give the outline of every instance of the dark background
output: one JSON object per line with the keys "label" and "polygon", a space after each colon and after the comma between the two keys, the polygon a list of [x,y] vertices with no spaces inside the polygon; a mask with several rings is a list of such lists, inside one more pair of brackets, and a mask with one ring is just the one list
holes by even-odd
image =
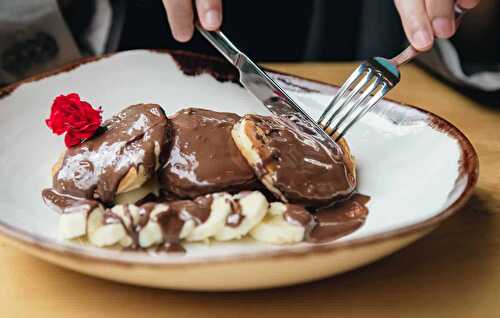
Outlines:
{"label": "dark background", "polygon": [[[361,26],[359,16],[365,1],[360,0],[338,1],[243,1],[227,0],[223,2],[224,9],[223,30],[232,41],[249,56],[259,61],[348,60],[362,57],[358,54],[359,46],[358,39]],[[127,3],[126,18],[119,49],[123,50],[141,48],[162,48],[185,49],[201,52],[216,53],[198,34],[187,44],[178,43],[172,38],[161,1],[132,1]],[[404,39],[397,14],[390,0],[375,0],[381,3],[390,3],[388,15],[391,21],[386,21],[386,25],[390,23],[396,37],[393,41],[392,47],[378,54],[396,52]]]}
{"label": "dark background", "polygon": [[[407,44],[400,20],[392,0],[298,0],[294,1],[278,0],[223,0],[224,14],[222,30],[240,49],[253,59],[260,62],[343,61],[360,60],[375,56],[392,57],[399,53]],[[114,50],[125,50],[147,48],[163,48],[187,50],[215,55],[219,55],[198,33],[189,43],[178,43],[173,39],[168,25],[165,11],[161,0],[111,0],[114,18],[110,40],[108,46]],[[500,72],[500,0],[482,0],[480,6],[467,14],[457,34],[452,40],[458,52],[464,72],[468,74],[487,70]],[[92,15],[95,3],[91,1],[58,0],[65,18],[75,38],[83,51],[85,44],[79,40]],[[486,104],[498,105],[500,92],[489,93],[454,85],[447,82],[463,93]],[[426,69],[433,73],[432,69]]]}
{"label": "dark background", "polygon": [[[407,45],[400,20],[392,0],[350,0],[346,1],[326,0],[298,0],[294,1],[278,0],[223,0],[224,9],[223,30],[236,45],[252,58],[258,61],[340,61],[359,60],[374,56],[392,57]],[[110,46],[119,50],[147,48],[164,48],[188,50],[218,55],[198,33],[189,43],[178,43],[173,39],[168,25],[165,11],[161,0],[111,0],[114,13],[114,26],[123,25],[117,36],[112,36]],[[475,71],[475,65],[483,66],[491,64],[494,69],[500,62],[500,4],[490,5],[498,0],[482,0],[480,7],[469,13],[465,18],[461,28],[453,40],[466,70]],[[77,42],[86,27],[94,9],[95,1],[58,0],[65,18]],[[82,48],[85,43],[78,43]]]}

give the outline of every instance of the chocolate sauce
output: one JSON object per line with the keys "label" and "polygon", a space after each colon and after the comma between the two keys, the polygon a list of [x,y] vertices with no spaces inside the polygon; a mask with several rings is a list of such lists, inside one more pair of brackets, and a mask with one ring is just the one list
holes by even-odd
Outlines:
{"label": "chocolate sauce", "polygon": [[184,198],[194,198],[205,194],[226,191],[236,192],[242,190],[256,189],[258,182],[253,171],[241,154],[231,136],[232,127],[240,119],[238,115],[230,113],[223,113],[193,108],[178,111],[171,119],[173,126],[173,137],[172,147],[169,158],[160,173],[160,184],[170,192]]}
{"label": "chocolate sauce", "polygon": [[112,212],[111,209],[106,209],[103,216],[103,224],[108,224],[123,223],[121,224],[125,227],[123,228],[127,228],[123,222],[122,218]]}
{"label": "chocolate sauce", "polygon": [[180,245],[180,235],[185,222],[177,212],[172,209],[170,209],[165,212],[160,213],[156,217],[158,224],[162,231],[164,241],[163,245],[167,251],[174,249]]}
{"label": "chocolate sauce", "polygon": [[[124,224],[123,220],[120,219],[129,237],[131,238],[132,242],[131,246],[128,248],[134,250],[140,249],[139,242],[139,232],[146,226],[150,219],[151,212],[152,212],[156,205],[155,203],[147,203],[140,206],[139,214],[139,218],[137,224],[134,224],[132,216],[128,205],[123,205],[124,209],[124,215],[128,218],[130,222],[130,226],[128,227]],[[105,221],[106,219],[106,213],[110,213],[109,214],[108,218],[113,219],[113,214],[116,219],[120,216],[114,215],[111,210],[107,210],[105,214]]]}
{"label": "chocolate sauce", "polygon": [[211,210],[211,206],[213,199],[211,195],[207,195],[202,197],[197,198],[193,201],[188,200],[178,201],[171,202],[169,205],[174,212],[180,215],[184,213],[188,214],[189,218],[193,219],[197,224],[201,224],[207,221],[210,215]]}
{"label": "chocolate sauce", "polygon": [[185,249],[180,242],[167,242],[169,243],[165,243],[161,246],[159,246],[158,251],[164,251],[168,253],[185,253],[186,251]]}
{"label": "chocolate sauce", "polygon": [[180,235],[185,222],[189,220],[193,220],[198,224],[205,223],[209,216],[210,216],[211,206],[213,199],[211,195],[197,198],[193,201],[188,200],[178,201],[168,203],[168,207],[167,211],[159,213],[156,217],[156,220],[162,230],[164,242],[161,248],[167,252],[184,252],[184,249],[180,243],[181,241]]}
{"label": "chocolate sauce", "polygon": [[[347,164],[345,159],[346,155],[340,146],[332,144],[337,147],[326,147],[314,133],[307,127],[280,117],[270,117],[255,115],[246,115],[245,118],[254,122],[256,127],[262,131],[264,135],[247,130],[247,135],[254,136],[265,146],[257,149],[263,165],[255,167],[257,175],[262,175],[270,171],[258,171],[262,169],[275,171],[274,185],[285,197],[289,202],[315,207],[328,205],[336,198],[342,195],[346,195],[353,191],[356,185],[353,168]],[[251,126],[247,128],[253,130]]]}
{"label": "chocolate sauce", "polygon": [[360,194],[353,194],[351,197],[330,207],[318,209],[314,214],[316,224],[308,234],[308,241],[318,243],[332,241],[349,234],[360,228],[365,222],[369,211],[366,205],[370,199],[368,196]]}
{"label": "chocolate sauce", "polygon": [[[96,200],[108,203],[112,201],[120,183],[130,169],[142,167],[149,178],[153,175],[159,164],[163,165],[159,175],[163,188],[159,196],[152,193],[135,203],[139,208],[139,218],[135,225],[128,205],[123,205],[126,222],[109,208],[104,213],[104,224],[121,222],[132,240],[131,249],[139,249],[139,232],[151,221],[158,222],[165,242],[158,249],[169,252],[184,252],[180,236],[185,223],[192,220],[198,225],[207,221],[210,215],[214,192],[235,192],[260,188],[254,172],[240,153],[231,136],[231,128],[241,118],[235,114],[190,108],[178,112],[169,122],[160,106],[140,104],[128,107],[103,124],[108,130],[103,134],[66,151],[62,165],[53,177],[54,189],[43,190],[42,195],[45,202],[54,209],[62,213],[69,213],[77,211],[90,211],[101,204]],[[333,240],[351,233],[364,223],[369,210],[365,206],[370,197],[357,194],[328,208],[319,208],[312,215],[304,206],[320,206],[328,204],[333,200],[352,191],[356,184],[352,168],[347,165],[341,148],[328,149],[307,130],[293,122],[282,118],[247,115],[264,134],[256,135],[265,146],[261,154],[262,166],[257,166],[256,172],[262,176],[269,165],[276,170],[274,185],[291,201],[302,205],[288,204],[283,216],[288,223],[306,227],[306,240],[310,242],[324,242]],[[231,200],[231,212],[226,219],[226,226],[238,227],[244,219],[239,200],[252,192],[241,192],[238,199]],[[165,210],[152,216],[152,211],[161,203],[165,205]],[[194,199],[180,201],[180,197]]]}
{"label": "chocolate sauce", "polygon": [[53,188],[60,193],[90,199],[96,199],[106,203],[112,202],[121,181],[131,168],[144,169],[145,175],[151,177],[157,167],[158,151],[165,149],[169,140],[170,128],[168,120],[161,107],[154,104],[140,104],[128,107],[103,123],[106,130],[103,134],[88,140],[77,146],[67,149],[62,164],[53,177]]}
{"label": "chocolate sauce", "polygon": [[230,200],[231,213],[226,217],[226,221],[225,224],[230,227],[234,227],[235,228],[239,226],[245,217],[242,213],[242,209],[238,199],[233,199],[235,200]]}
{"label": "chocolate sauce", "polygon": [[146,226],[150,218],[151,213],[155,207],[157,205],[153,203],[147,203],[141,206],[140,205],[139,218],[136,227],[137,231],[141,230],[144,226]]}
{"label": "chocolate sauce", "polygon": [[[129,249],[134,249],[134,250],[139,248],[139,231],[143,228],[135,225],[134,224],[134,220],[130,212],[129,204],[128,206],[127,204],[123,206],[124,208],[124,213],[127,218],[128,218],[130,225],[129,227],[126,226],[122,220],[122,223],[128,235],[131,239],[132,243]],[[149,212],[150,214],[150,209]]]}
{"label": "chocolate sauce", "polygon": [[50,208],[59,213],[66,213],[83,212],[81,211],[90,212],[100,204],[97,201],[85,199],[59,193],[52,189],[44,189],[42,192],[42,197],[44,201]]}
{"label": "chocolate sauce", "polygon": [[[189,200],[176,201],[164,203],[166,210],[157,214],[154,218],[160,227],[162,231],[164,242],[157,250],[163,250],[167,252],[183,252],[184,248],[182,247],[180,235],[184,225],[189,220],[193,220],[197,224],[201,224],[207,221],[208,217],[210,216],[211,206],[213,199],[211,195],[207,195],[202,197],[197,198],[193,201]],[[140,219],[137,225],[134,229],[134,233],[128,233],[132,239],[135,247],[138,247],[138,234],[143,227],[150,221],[152,212],[157,205],[154,203],[148,203],[142,206],[141,205]]]}
{"label": "chocolate sauce", "polygon": [[158,196],[154,193],[150,193],[144,197],[141,199],[140,199],[134,203],[136,206],[140,206],[147,203],[160,203],[162,202],[159,196]]}
{"label": "chocolate sauce", "polygon": [[284,219],[289,223],[302,226],[307,228],[314,222],[314,218],[312,214],[307,211],[304,206],[292,204],[287,204],[285,213],[283,215]]}

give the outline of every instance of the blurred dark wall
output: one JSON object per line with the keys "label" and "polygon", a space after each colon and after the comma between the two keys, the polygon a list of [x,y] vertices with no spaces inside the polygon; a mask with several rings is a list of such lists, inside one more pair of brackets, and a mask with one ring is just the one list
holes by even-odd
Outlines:
{"label": "blurred dark wall", "polygon": [[[329,60],[333,61],[358,59],[374,55],[390,56],[400,49],[404,39],[398,16],[394,8],[392,0],[360,0],[340,1],[322,0],[300,1],[276,1],[262,0],[244,1],[224,0],[224,21],[222,29],[232,41],[251,57],[259,61],[298,61],[311,60],[320,61]],[[127,1],[126,17],[119,48],[121,50],[141,48],[160,48],[183,49],[213,54],[218,54],[198,35],[188,44],[181,44],[174,41],[170,33],[162,3],[158,0],[144,1]]]}
{"label": "blurred dark wall", "polygon": [[[407,44],[393,0],[352,0],[346,1],[324,0],[281,1],[277,0],[257,0],[249,1],[223,0],[224,12],[223,30],[244,52],[257,61],[335,61],[358,60],[374,56],[393,57]],[[164,48],[188,50],[216,55],[217,53],[198,35],[187,44],[178,43],[172,38],[163,6],[161,0],[111,0],[115,12],[114,21],[120,20],[118,30],[108,43],[109,51],[148,48]],[[500,0],[483,0],[478,8],[467,14],[457,35],[452,40],[456,47],[466,72],[471,73],[490,64],[493,71],[497,69],[500,58],[500,43],[498,36],[500,29]],[[94,1],[58,0],[69,27],[81,49],[85,51],[85,44],[79,36],[87,26],[94,9]]]}

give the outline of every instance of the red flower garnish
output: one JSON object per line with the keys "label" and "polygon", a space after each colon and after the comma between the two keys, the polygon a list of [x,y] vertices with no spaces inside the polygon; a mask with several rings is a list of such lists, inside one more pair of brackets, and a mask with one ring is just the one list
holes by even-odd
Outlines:
{"label": "red flower garnish", "polygon": [[61,135],[66,133],[64,141],[67,147],[71,147],[79,144],[83,141],[93,136],[99,128],[102,122],[101,109],[95,109],[88,103],[84,101],[81,101],[79,95],[75,93],[70,93],[72,94],[58,96],[54,101],[51,107],[51,113],[49,118],[44,121],[54,134]]}

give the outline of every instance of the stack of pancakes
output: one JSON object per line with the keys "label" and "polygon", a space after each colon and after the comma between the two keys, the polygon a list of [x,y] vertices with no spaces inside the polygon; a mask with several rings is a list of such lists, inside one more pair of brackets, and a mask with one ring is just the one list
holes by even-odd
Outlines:
{"label": "stack of pancakes", "polygon": [[[268,221],[287,220],[292,226],[308,227],[301,220],[309,219],[296,211],[307,213],[305,208],[327,206],[352,193],[356,186],[355,165],[347,143],[343,140],[331,148],[301,124],[288,119],[269,116],[247,115],[243,117],[233,114],[195,108],[183,109],[169,118],[161,107],[155,104],[140,104],[127,107],[104,123],[104,133],[65,151],[52,168],[53,189],[44,191],[44,199],[64,214],[84,201],[91,209],[86,211],[87,223],[92,212],[99,211],[101,217],[93,217],[98,224],[92,225],[96,229],[108,225],[121,224],[122,230],[105,230],[116,237],[101,244],[98,238],[105,234],[94,235],[96,245],[108,245],[120,242],[123,246],[140,245],[139,236],[128,232],[132,226],[138,228],[137,233],[143,233],[143,242],[168,242],[171,249],[181,239],[203,240],[213,236],[220,241],[239,238],[249,233],[253,236],[263,236],[257,233],[272,231],[272,227],[258,228],[266,216]],[[203,197],[209,198],[208,213],[202,221],[186,211]],[[215,230],[195,231],[212,218],[214,206],[218,207],[219,219]],[[159,229],[145,231],[153,217]],[[278,242],[283,239],[278,237],[267,241]],[[141,209],[143,205],[154,206],[149,209]],[[164,238],[175,233],[171,241]],[[294,236],[303,238],[304,233]],[[272,200],[280,201],[269,205]]]}

